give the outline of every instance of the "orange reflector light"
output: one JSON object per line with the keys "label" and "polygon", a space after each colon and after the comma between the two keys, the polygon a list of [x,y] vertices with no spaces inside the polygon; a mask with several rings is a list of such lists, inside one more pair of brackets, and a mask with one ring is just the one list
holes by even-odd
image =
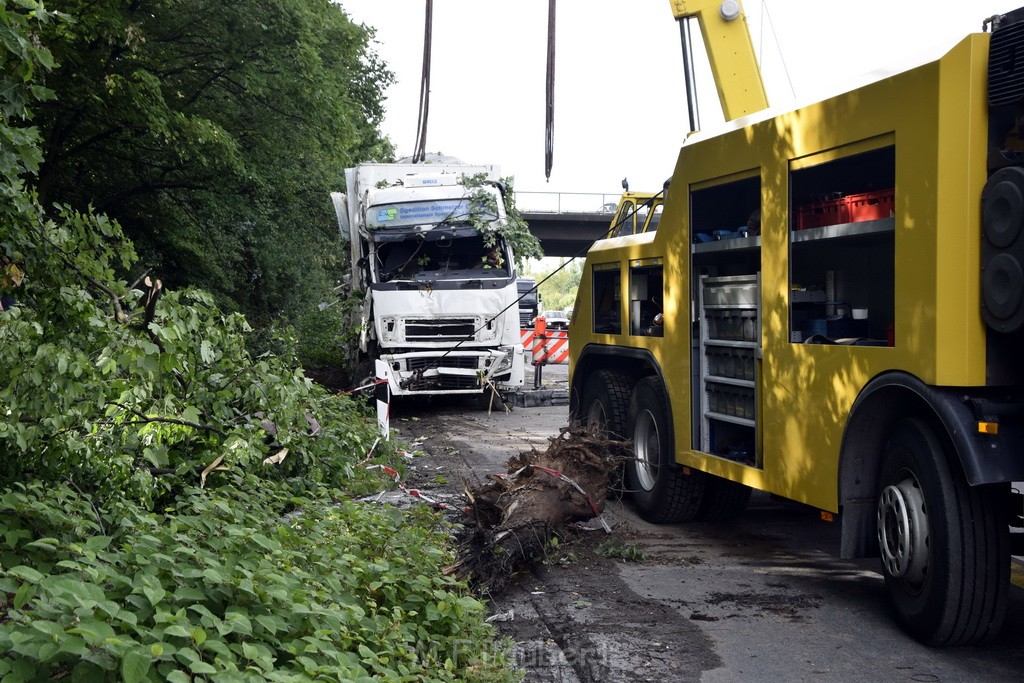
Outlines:
{"label": "orange reflector light", "polygon": [[821,510],[820,515],[821,519],[826,522],[830,522],[830,523],[834,521],[834,517],[832,513],[827,511]]}
{"label": "orange reflector light", "polygon": [[684,476],[689,476],[691,473],[690,467],[684,466],[682,469]]}
{"label": "orange reflector light", "polygon": [[991,422],[979,421],[977,424],[977,428],[979,433],[994,435],[997,435],[999,431],[999,424],[996,422]]}

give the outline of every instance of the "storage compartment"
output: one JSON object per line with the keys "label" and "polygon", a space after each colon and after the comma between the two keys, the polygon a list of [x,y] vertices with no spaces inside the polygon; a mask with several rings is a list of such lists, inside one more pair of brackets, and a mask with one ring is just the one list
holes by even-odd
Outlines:
{"label": "storage compartment", "polygon": [[790,177],[791,205],[794,209],[790,239],[790,342],[840,343],[876,346],[892,346],[888,332],[895,320],[895,147],[891,145],[862,151],[866,143],[850,145],[851,153],[841,157],[842,149],[820,154],[821,161],[811,158],[792,161]]}
{"label": "storage compartment", "polygon": [[664,336],[663,304],[664,300],[664,286],[663,269],[660,258],[632,261],[630,265],[629,298],[630,334],[637,336]]}
{"label": "storage compartment", "polygon": [[700,408],[699,432],[695,446],[705,452],[756,466],[757,372],[757,362],[761,334],[759,325],[760,293],[759,275],[699,277],[699,361],[701,369],[695,402]]}
{"label": "storage compartment", "polygon": [[755,353],[748,349],[739,349],[721,348],[712,346],[707,349],[706,356],[708,368],[708,375],[712,377],[752,381],[755,377]]}
{"label": "storage compartment", "polygon": [[756,323],[757,317],[755,311],[736,308],[727,308],[716,310],[706,310],[708,333],[709,339],[731,341],[741,341],[752,342],[756,341]]}
{"label": "storage compartment", "polygon": [[760,352],[761,190],[761,169],[754,168],[692,186],[690,190],[691,270],[690,282],[694,324],[691,363],[695,369],[692,386],[693,424],[692,448],[753,467],[759,466],[757,449],[758,373]]}

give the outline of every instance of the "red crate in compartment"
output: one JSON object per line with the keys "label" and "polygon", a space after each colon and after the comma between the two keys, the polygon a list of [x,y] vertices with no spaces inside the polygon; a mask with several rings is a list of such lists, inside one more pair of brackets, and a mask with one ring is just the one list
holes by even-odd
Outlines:
{"label": "red crate in compartment", "polygon": [[808,229],[849,222],[847,215],[847,205],[844,198],[828,200],[810,203],[797,207],[797,213],[794,228],[798,230]]}
{"label": "red crate in compartment", "polygon": [[842,199],[846,204],[847,222],[857,222],[887,218],[894,215],[894,188],[880,191],[849,195]]}
{"label": "red crate in compartment", "polygon": [[894,213],[894,188],[872,192],[848,195],[840,198],[809,203],[797,207],[794,225],[794,230],[801,230],[839,224],[865,221],[891,217]]}

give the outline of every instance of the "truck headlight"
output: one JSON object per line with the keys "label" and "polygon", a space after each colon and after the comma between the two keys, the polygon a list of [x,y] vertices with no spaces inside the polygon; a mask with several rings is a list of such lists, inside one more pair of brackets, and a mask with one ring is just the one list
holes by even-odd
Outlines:
{"label": "truck headlight", "polygon": [[510,348],[503,351],[493,367],[492,374],[496,374],[512,367],[514,356],[514,349]]}

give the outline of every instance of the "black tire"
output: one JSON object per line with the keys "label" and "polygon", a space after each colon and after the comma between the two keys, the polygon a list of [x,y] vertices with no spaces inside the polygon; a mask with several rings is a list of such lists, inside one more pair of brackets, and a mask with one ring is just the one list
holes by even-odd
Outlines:
{"label": "black tire", "polygon": [[745,511],[752,492],[750,487],[724,478],[708,475],[705,485],[703,500],[695,518],[702,521],[713,522],[727,522],[733,520]]}
{"label": "black tire", "polygon": [[1006,517],[1001,514],[1006,485],[970,487],[932,429],[921,419],[906,419],[897,424],[886,445],[878,498],[877,532],[886,587],[897,616],[907,631],[922,643],[933,647],[981,643],[996,636],[1002,624],[1008,601],[1010,559]]}
{"label": "black tire", "polygon": [[639,381],[634,390],[630,407],[629,436],[634,442],[635,459],[627,462],[625,470],[627,486],[642,517],[649,522],[660,524],[689,521],[695,517],[702,502],[706,475],[691,469],[687,474],[675,461],[675,449],[671,423],[668,418],[666,397],[659,378],[649,376]]}
{"label": "black tire", "polygon": [[622,371],[613,369],[601,369],[589,375],[584,383],[577,415],[576,422],[610,438],[622,439],[626,437],[631,395],[636,381],[634,377]]}
{"label": "black tire", "polygon": [[[353,380],[351,384],[350,390],[354,390],[376,382],[375,360],[371,359],[364,359],[357,364],[353,374]],[[373,396],[374,392],[373,386],[359,391],[359,395],[368,396]]]}
{"label": "black tire", "polygon": [[[574,424],[585,427],[600,435],[613,439],[626,439],[631,394],[636,382],[635,377],[622,371],[613,369],[600,369],[588,376],[584,383],[577,413],[573,418]],[[609,475],[608,488],[608,496],[613,499],[621,499],[626,489],[624,465],[620,464]]]}
{"label": "black tire", "polygon": [[477,400],[479,407],[485,411],[503,411],[507,409],[511,409],[511,404],[505,403],[499,392],[497,394],[494,389],[488,385],[483,389],[481,393],[477,395]]}

